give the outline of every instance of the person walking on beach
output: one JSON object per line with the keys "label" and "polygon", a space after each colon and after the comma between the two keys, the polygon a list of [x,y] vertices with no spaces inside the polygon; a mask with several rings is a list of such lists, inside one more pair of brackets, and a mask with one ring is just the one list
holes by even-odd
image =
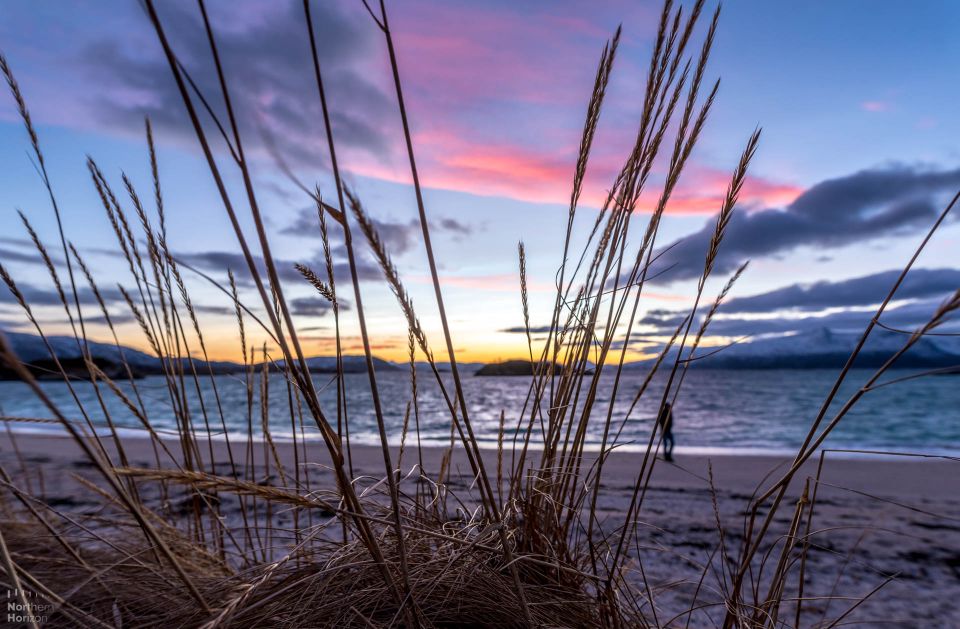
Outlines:
{"label": "person walking on beach", "polygon": [[673,462],[672,453],[675,441],[672,430],[673,420],[672,406],[670,402],[665,402],[658,418],[658,426],[661,428],[663,436],[664,458],[666,462]]}

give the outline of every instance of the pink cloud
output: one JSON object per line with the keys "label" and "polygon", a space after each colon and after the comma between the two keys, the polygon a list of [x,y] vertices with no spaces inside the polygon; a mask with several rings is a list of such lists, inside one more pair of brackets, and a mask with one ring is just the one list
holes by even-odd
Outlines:
{"label": "pink cloud", "polygon": [[891,107],[890,103],[883,101],[866,101],[861,103],[861,107],[864,111],[877,113],[888,111]]}
{"label": "pink cloud", "polygon": [[[520,281],[518,273],[504,273],[500,274],[470,275],[440,275],[441,284],[445,287],[450,287],[477,290],[501,292],[515,292],[519,294],[520,288]],[[547,282],[542,282],[528,278],[528,291],[533,292],[547,292],[555,290],[554,286]],[[432,282],[430,276],[420,275],[411,276],[411,281],[422,284],[428,284]]]}
{"label": "pink cloud", "polygon": [[[427,187],[460,191],[487,196],[502,196],[530,202],[568,202],[575,159],[572,144],[569,150],[561,150],[554,147],[525,147],[518,144],[471,141],[465,137],[467,133],[456,132],[452,124],[446,128],[436,128],[414,136],[422,182]],[[396,165],[388,165],[369,159],[355,160],[350,169],[356,174],[402,183],[410,183],[409,171],[401,161]]]}
{"label": "pink cloud", "polygon": [[748,176],[741,193],[741,199],[751,204],[773,206],[783,206],[792,203],[798,196],[804,192],[805,188],[790,183],[774,181],[765,178]]}
{"label": "pink cloud", "polygon": [[[574,147],[567,151],[549,151],[506,144],[471,143],[457,136],[438,131],[417,136],[416,140],[422,183],[427,187],[460,191],[485,196],[501,196],[530,202],[565,204],[569,202],[575,158]],[[672,194],[667,211],[671,214],[709,215],[715,213],[723,202],[730,176],[728,171],[692,165]],[[740,196],[741,206],[786,206],[804,191],[802,187],[786,182],[748,175]],[[619,166],[613,157],[605,158],[598,155],[589,169],[581,204],[599,208],[606,199],[608,187],[613,180]],[[367,160],[350,168],[354,173],[400,183],[409,183],[409,173],[402,164],[394,168]],[[660,186],[649,185],[637,204],[640,211],[652,211],[661,193]]]}
{"label": "pink cloud", "polygon": [[[669,202],[667,212],[671,214],[712,214],[718,211],[724,201],[731,174],[727,171],[693,164],[682,177]],[[803,192],[804,188],[787,182],[775,181],[762,177],[748,175],[745,181],[739,197],[740,207],[778,207],[788,205]],[[640,198],[652,206],[656,201],[660,193],[660,189],[652,189]]]}

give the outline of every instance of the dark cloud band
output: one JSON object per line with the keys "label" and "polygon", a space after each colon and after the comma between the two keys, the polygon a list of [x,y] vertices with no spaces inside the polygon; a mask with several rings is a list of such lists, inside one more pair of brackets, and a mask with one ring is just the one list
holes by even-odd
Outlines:
{"label": "dark cloud band", "polygon": [[[848,176],[824,181],[812,186],[785,208],[770,208],[748,211],[741,208],[733,215],[714,267],[715,273],[729,273],[748,259],[785,253],[802,246],[832,248],[915,231],[933,224],[947,197],[960,190],[960,170],[932,171],[898,165],[861,171]],[[703,269],[704,255],[713,234],[715,221],[711,219],[700,230],[665,247],[652,270],[655,282],[662,284],[699,277]]]}

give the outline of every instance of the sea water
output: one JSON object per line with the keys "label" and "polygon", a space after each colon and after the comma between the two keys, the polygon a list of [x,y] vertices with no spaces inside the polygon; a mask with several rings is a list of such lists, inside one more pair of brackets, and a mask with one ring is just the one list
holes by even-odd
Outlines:
{"label": "sea water", "polygon": [[[742,370],[692,369],[686,374],[674,407],[674,430],[679,452],[787,452],[800,446],[838,375],[838,370]],[[825,443],[829,448],[960,454],[960,375],[922,377],[870,390],[839,423]],[[495,447],[503,411],[508,443],[519,425],[526,427],[530,418],[530,405],[524,410],[532,380],[528,377],[481,377],[466,373],[462,377],[470,419],[478,439],[486,446]],[[199,394],[192,379],[184,382],[195,428],[205,434],[204,411],[213,433],[222,434],[221,414],[230,434],[246,435],[249,421],[258,437],[261,432],[260,375],[254,383],[254,404],[248,413],[246,382],[239,375],[224,375],[199,379]],[[450,443],[450,413],[432,372],[421,370],[418,375],[418,416],[411,410],[408,439],[415,440],[417,422],[421,444],[442,445]],[[606,374],[600,378],[596,403],[588,422],[588,447],[599,448],[609,412],[614,432],[621,425],[645,377],[645,370],[624,371],[612,409],[609,404],[615,378]],[[51,414],[23,382],[0,382],[0,413],[16,431],[61,431],[55,424],[19,422],[10,418],[52,418]],[[345,374],[347,419],[352,443],[379,443],[367,374]],[[152,427],[161,432],[177,430],[170,392],[163,377],[153,376],[118,385],[131,400],[141,399]],[[409,370],[381,370],[377,375],[386,427],[391,443],[399,444],[411,393]],[[618,444],[627,450],[645,446],[668,378],[665,373],[656,376],[624,425]],[[42,382],[41,387],[68,419],[83,420],[74,396],[75,392],[95,427],[107,425],[93,384],[75,381],[72,394],[64,382]],[[279,440],[292,438],[288,384],[281,374],[269,376],[269,412],[271,436]],[[101,383],[99,391],[115,425],[134,432],[143,426],[118,396]],[[336,384],[330,375],[314,374],[314,384],[319,391],[322,409],[333,426],[337,423]],[[824,425],[871,376],[870,370],[852,370],[825,418]],[[320,435],[304,406],[305,437],[317,439]],[[586,380],[575,414],[579,419],[589,384]],[[881,382],[901,378],[909,372],[891,370]],[[453,390],[450,373],[441,375],[452,398]]]}

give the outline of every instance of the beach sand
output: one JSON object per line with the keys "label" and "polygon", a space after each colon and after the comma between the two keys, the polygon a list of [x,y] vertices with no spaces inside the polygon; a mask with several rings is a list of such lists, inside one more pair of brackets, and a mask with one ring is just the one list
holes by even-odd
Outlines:
{"label": "beach sand", "polygon": [[[825,457],[818,487],[806,577],[803,626],[815,626],[820,619],[833,620],[893,575],[898,575],[842,620],[868,626],[960,626],[960,462],[943,458],[863,457],[830,453]],[[720,540],[709,482],[707,464],[711,465],[726,550],[735,559],[743,537],[744,517],[757,486],[767,487],[788,462],[784,457],[755,455],[677,456],[673,464],[658,460],[640,515],[639,544],[630,549],[634,569],[642,566],[661,625],[689,607],[706,562],[714,561],[699,589],[699,604],[720,601],[723,564],[715,554]],[[14,479],[22,479],[23,466],[28,470],[35,493],[41,489],[49,503],[69,511],[93,510],[97,505],[92,493],[81,491],[74,476],[97,477],[77,445],[67,437],[17,433],[15,453],[9,434],[0,436],[0,462]],[[606,462],[600,511],[603,530],[613,530],[624,518],[642,455],[615,451]],[[794,480],[787,502],[774,520],[771,540],[786,533],[805,480],[816,476],[819,457],[808,462]],[[356,445],[353,449],[354,474],[384,477],[381,449]],[[325,467],[329,460],[323,444],[314,442],[306,447],[313,484],[333,488],[332,475]],[[472,482],[464,452],[454,451],[451,491],[468,496]],[[124,442],[131,466],[153,467],[154,455],[148,440],[128,438]],[[722,619],[722,607],[711,606],[692,618],[691,626],[709,626]],[[442,453],[441,448],[424,448],[424,467],[435,475]],[[277,443],[277,451],[285,465],[293,467],[293,444]],[[790,625],[794,623],[795,602],[784,603],[781,613]],[[402,464],[406,472],[417,459],[416,450],[408,448]],[[496,451],[488,451],[486,469],[496,473]],[[224,445],[217,442],[214,454],[221,466],[226,460]],[[786,597],[795,597],[798,570],[794,569]],[[263,444],[254,444],[255,459],[263,456]],[[234,443],[234,451],[240,459],[245,446]],[[766,570],[772,570],[779,554],[775,553]],[[686,616],[673,621],[683,627]]]}

